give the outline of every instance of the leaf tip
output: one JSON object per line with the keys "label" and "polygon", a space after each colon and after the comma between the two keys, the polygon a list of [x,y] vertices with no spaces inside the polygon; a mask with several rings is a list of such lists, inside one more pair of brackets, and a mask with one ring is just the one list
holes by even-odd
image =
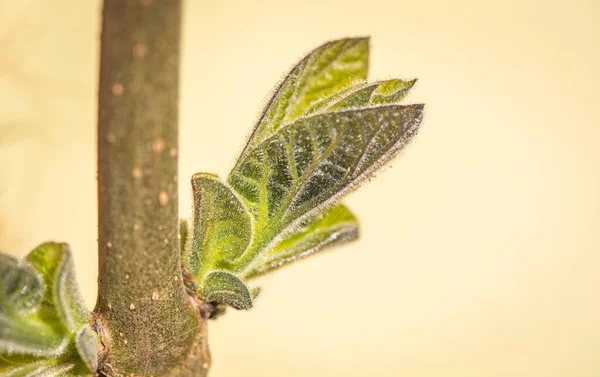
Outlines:
{"label": "leaf tip", "polygon": [[202,173],[197,173],[193,174],[191,180],[192,186],[194,189],[198,186],[201,181],[206,180],[218,180],[220,179],[218,175],[216,174],[208,173],[200,172]]}

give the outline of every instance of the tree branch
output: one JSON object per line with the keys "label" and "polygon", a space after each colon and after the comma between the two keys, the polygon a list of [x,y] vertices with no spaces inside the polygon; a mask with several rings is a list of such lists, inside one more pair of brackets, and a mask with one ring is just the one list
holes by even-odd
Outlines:
{"label": "tree branch", "polygon": [[181,15],[181,0],[105,0],[103,12],[98,113],[98,189],[99,295],[94,315],[104,347],[101,357],[101,371],[107,375],[206,376],[209,360],[206,342],[206,318],[200,304],[186,293],[182,280],[179,247],[177,164],[178,146],[178,85]]}

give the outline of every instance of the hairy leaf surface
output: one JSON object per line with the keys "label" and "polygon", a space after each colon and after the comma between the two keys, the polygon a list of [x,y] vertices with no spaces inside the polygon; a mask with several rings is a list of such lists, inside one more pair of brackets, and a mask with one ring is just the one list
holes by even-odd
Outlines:
{"label": "hairy leaf surface", "polygon": [[417,80],[406,81],[397,79],[378,82],[371,84],[360,86],[326,102],[320,107],[315,109],[314,112],[336,111],[352,109],[357,109],[371,107],[379,105],[387,105],[399,103],[408,93]]}
{"label": "hairy leaf surface", "polygon": [[324,214],[313,219],[305,225],[299,227],[294,233],[271,248],[264,251],[247,267],[243,275],[247,279],[256,277],[300,259],[326,249],[356,240],[359,234],[358,221],[347,207],[343,205],[338,205]]}
{"label": "hairy leaf surface", "polygon": [[252,295],[249,289],[243,281],[233,274],[226,271],[214,271],[209,274],[203,282],[202,291],[203,297],[208,301],[213,301],[226,304],[238,309],[243,309],[247,310],[252,308]]}
{"label": "hairy leaf surface", "polygon": [[256,146],[270,136],[285,124],[290,123],[309,112],[312,107],[335,96],[341,91],[365,81],[367,76],[369,42],[368,38],[352,38],[328,42],[314,50],[298,63],[285,78],[279,86],[260,119],[244,151],[240,160]]}
{"label": "hairy leaf surface", "polygon": [[283,128],[259,145],[229,176],[229,184],[240,194],[255,220],[256,231],[252,251],[244,256],[241,265],[246,265],[276,236],[311,215],[317,213],[340,199],[342,195],[354,189],[367,177],[401,151],[416,133],[421,119],[422,105],[392,106],[319,114],[300,119],[292,124]]}
{"label": "hairy leaf surface", "polygon": [[396,79],[367,83],[369,40],[365,38],[349,38],[326,43],[311,52],[294,67],[277,88],[261,116],[247,144],[224,184],[216,176],[201,174],[193,178],[194,202],[193,242],[191,248],[182,244],[184,268],[192,272],[196,280],[186,279],[189,288],[197,289],[203,299],[240,308],[251,306],[253,296],[241,278],[250,279],[322,250],[354,240],[358,237],[358,224],[351,212],[339,203],[343,195],[353,190],[378,169],[399,153],[417,132],[422,116],[423,105],[403,105],[399,104],[417,81]]}
{"label": "hairy leaf surface", "polygon": [[414,79],[409,81],[399,80],[391,80],[379,82],[377,87],[371,96],[370,103],[374,105],[392,104],[397,103],[403,99],[418,80]]}
{"label": "hairy leaf surface", "polygon": [[37,355],[52,356],[60,354],[66,346],[61,333],[61,327],[57,320],[43,321],[39,312],[48,311],[52,312],[52,308],[46,308],[42,303],[44,296],[44,285],[41,275],[27,263],[0,253],[0,355],[12,353],[20,353]]}
{"label": "hairy leaf surface", "polygon": [[41,245],[30,253],[26,258],[33,267],[42,274],[44,283],[47,288],[44,301],[46,305],[53,307],[60,321],[67,330],[71,332],[75,332],[82,327],[89,323],[88,315],[83,302],[79,294],[73,272],[73,262],[70,251],[66,244],[46,243]]}
{"label": "hairy leaf surface", "polygon": [[23,262],[0,253],[0,374],[8,376],[79,376],[90,375],[97,369],[97,338],[90,326],[87,313],[79,295],[72,270],[72,260],[67,244],[47,243],[41,245],[30,253]]}
{"label": "hairy leaf surface", "polygon": [[221,182],[216,175],[200,173],[193,176],[192,181],[194,196],[193,240],[190,252],[186,255],[188,268],[197,279],[202,280],[207,271],[232,262],[244,252],[250,243],[252,235],[251,218],[246,209],[231,189]]}

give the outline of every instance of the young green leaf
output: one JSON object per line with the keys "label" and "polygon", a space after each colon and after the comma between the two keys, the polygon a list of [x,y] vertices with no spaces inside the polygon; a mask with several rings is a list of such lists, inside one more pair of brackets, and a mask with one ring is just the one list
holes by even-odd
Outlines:
{"label": "young green leaf", "polygon": [[233,189],[241,196],[255,218],[255,238],[250,252],[245,253],[237,266],[247,266],[261,250],[265,248],[272,239],[281,233],[285,234],[297,224],[339,200],[341,196],[354,189],[376,170],[400,152],[416,133],[422,116],[422,105],[392,106],[319,114],[300,119],[292,124],[283,128],[262,143],[231,172],[228,180]]}
{"label": "young green leaf", "polygon": [[91,376],[97,367],[97,337],[90,326],[87,314],[77,290],[72,269],[72,261],[69,249],[65,244],[47,243],[41,245],[29,254],[24,262],[0,253],[0,374],[8,376]]}
{"label": "young green leaf", "polygon": [[324,249],[351,241],[358,237],[358,222],[347,208],[338,204],[342,196],[351,191],[401,151],[417,132],[422,116],[423,105],[398,105],[417,80],[387,80],[370,84],[366,82],[369,48],[368,38],[350,38],[327,43],[314,50],[298,63],[284,79],[263,112],[247,144],[224,185],[213,175],[201,174],[193,178],[194,204],[193,241],[191,247],[182,247],[185,271],[189,270],[196,280],[188,279],[187,286],[197,289],[202,299],[241,308],[250,308],[253,296],[240,278],[252,278]]}
{"label": "young green leaf", "polygon": [[44,321],[38,312],[48,309],[41,304],[44,296],[44,286],[41,275],[28,264],[6,255],[0,254],[0,356],[14,353],[46,356],[50,357],[58,355],[66,349],[66,343],[62,337],[60,324],[56,320]]}
{"label": "young green leaf", "polygon": [[300,259],[326,249],[356,240],[358,236],[358,222],[350,210],[343,205],[338,205],[324,214],[313,219],[305,225],[299,227],[294,233],[271,248],[264,251],[248,266],[242,275],[247,279],[256,277]]}
{"label": "young green leaf", "polygon": [[285,124],[291,123],[309,112],[312,107],[337,95],[341,91],[366,81],[368,66],[369,38],[350,38],[328,42],[314,50],[298,63],[285,78],[276,90],[274,95],[264,111],[240,158],[240,160],[256,146],[270,136]]}
{"label": "young green leaf", "polygon": [[223,183],[214,175],[201,173],[192,176],[192,185],[194,196],[193,240],[191,250],[184,255],[184,264],[199,281],[203,280],[207,271],[225,267],[241,255],[246,249],[250,243],[252,235],[251,218],[246,209],[232,190]]}
{"label": "young green leaf", "polygon": [[319,112],[330,111],[336,111],[371,107],[379,105],[384,105],[397,104],[407,95],[409,91],[415,84],[416,80],[407,81],[397,79],[378,82],[360,87],[353,91],[349,91],[338,97],[333,99],[316,110]]}
{"label": "young green leaf", "polygon": [[0,254],[0,275],[2,278],[0,281],[0,307],[3,313],[8,312],[21,314],[28,314],[34,311],[39,304],[43,297],[43,283],[40,276],[27,264],[9,256]]}
{"label": "young green leaf", "polygon": [[249,289],[243,281],[233,274],[226,271],[215,271],[208,274],[202,285],[201,290],[202,297],[211,303],[212,301],[229,305],[236,309],[245,310],[252,308],[252,295]]}
{"label": "young green leaf", "polygon": [[357,88],[353,88],[353,91],[349,91],[338,97],[334,98],[326,103],[324,103],[319,107],[314,109],[313,113],[331,111],[335,111],[346,110],[356,108],[363,108],[369,106],[370,104],[372,94],[378,86],[377,82],[376,84],[371,84]]}
{"label": "young green leaf", "polygon": [[379,85],[371,95],[370,104],[375,105],[394,104],[399,102],[406,96],[417,80],[415,79],[409,81],[399,80],[390,80],[379,82]]}
{"label": "young green leaf", "polygon": [[82,327],[89,324],[88,315],[83,302],[79,294],[73,272],[73,263],[70,251],[66,244],[48,243],[44,243],[32,251],[26,258],[33,267],[41,273],[46,287],[48,287],[45,296],[45,303],[51,306],[55,309],[57,315],[66,329],[71,332],[75,332]]}
{"label": "young green leaf", "polygon": [[[251,241],[252,233],[252,219],[247,210],[231,189],[212,174],[199,173],[192,176],[192,184],[194,195],[193,237],[191,246],[188,251],[184,246],[182,252],[183,268],[192,275],[195,281],[186,281],[189,287],[198,291],[201,297],[207,301],[226,304],[238,309],[249,309],[252,305],[251,295],[244,283],[234,275],[223,271],[214,271],[220,269],[227,268],[246,250]],[[184,231],[188,228],[182,227]]]}

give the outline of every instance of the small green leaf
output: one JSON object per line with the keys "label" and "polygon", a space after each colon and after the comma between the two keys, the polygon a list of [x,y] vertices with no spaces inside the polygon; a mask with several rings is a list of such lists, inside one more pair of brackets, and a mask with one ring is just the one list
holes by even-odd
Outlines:
{"label": "small green leaf", "polygon": [[3,377],[63,377],[90,376],[93,374],[87,373],[84,374],[72,373],[76,366],[74,362],[61,362],[56,360],[43,359],[30,362],[22,360],[17,361],[11,360],[15,363],[7,363],[3,365],[0,359],[0,375]]}
{"label": "small green leaf", "polygon": [[248,266],[243,274],[244,278],[250,279],[261,275],[300,259],[326,249],[353,241],[358,238],[358,222],[350,210],[343,205],[338,205],[304,225],[299,227],[294,233],[271,248],[264,251]]}
{"label": "small green leaf", "polygon": [[239,309],[249,309],[252,305],[252,299],[247,287],[240,279],[229,273],[219,270],[226,269],[240,257],[250,244],[252,235],[252,219],[244,206],[233,191],[213,174],[197,174],[192,177],[192,184],[194,195],[194,202],[193,237],[191,247],[183,250],[183,267],[194,277],[195,281],[187,283],[190,288],[198,291],[199,295],[206,301],[229,305]]}
{"label": "small green leaf", "polygon": [[417,132],[422,112],[422,105],[392,106],[319,114],[300,119],[292,124],[283,128],[262,143],[238,166],[230,174],[229,183],[239,194],[255,219],[254,239],[251,252],[246,252],[237,265],[239,269],[247,266],[270,241],[281,233],[286,234],[298,224],[332,204],[340,200],[341,196],[354,189],[380,167],[400,152]]}
{"label": "small green leaf", "polygon": [[369,106],[370,104],[372,94],[379,84],[370,84],[370,85],[363,87],[351,92],[345,93],[348,95],[343,95],[338,98],[333,99],[330,103],[324,104],[323,108],[319,109],[322,113],[324,108],[327,111],[335,111],[346,110],[356,108],[363,108]]}
{"label": "small green leaf", "polygon": [[366,82],[370,41],[366,38],[349,38],[326,43],[310,53],[295,66],[278,87],[259,120],[246,146],[224,184],[215,175],[197,174],[193,180],[194,202],[193,242],[191,248],[182,243],[185,282],[204,299],[238,307],[251,307],[254,291],[250,293],[242,278],[249,279],[330,247],[354,240],[358,237],[358,224],[351,212],[339,203],[343,196],[356,188],[402,150],[417,132],[422,116],[423,105],[398,105],[416,82],[396,79],[370,83]]}
{"label": "small green leaf", "polygon": [[393,104],[397,103],[403,99],[418,80],[414,79],[409,81],[399,80],[394,80],[382,81],[372,94],[370,103],[374,105]]}
{"label": "small green leaf", "polygon": [[328,42],[314,50],[298,63],[285,78],[279,86],[260,119],[240,159],[241,160],[260,143],[270,136],[285,124],[291,123],[309,112],[311,108],[319,103],[337,95],[341,91],[365,81],[367,76],[369,48],[369,38],[350,38]]}
{"label": "small green leaf", "polygon": [[72,269],[72,257],[66,244],[48,243],[41,245],[29,254],[24,262],[1,254],[0,255],[0,374],[4,376],[91,376],[97,367],[98,343],[96,335],[90,327],[87,312],[79,296]]}
{"label": "small green leaf", "polygon": [[2,299],[0,302],[0,307],[3,313],[8,312],[22,314],[29,314],[35,310],[43,298],[43,283],[40,276],[27,264],[9,256],[0,254],[0,290],[0,296]]}
{"label": "small green leaf", "polygon": [[201,290],[202,297],[209,302],[214,302],[226,304],[238,310],[247,310],[252,308],[252,297],[250,291],[244,282],[234,275],[226,271],[215,271],[208,274],[202,285]]}
{"label": "small green leaf", "polygon": [[360,87],[353,91],[349,91],[339,97],[332,100],[321,108],[319,112],[328,111],[336,111],[352,109],[357,109],[371,107],[379,105],[387,105],[399,103],[408,93],[415,84],[416,80],[407,81],[397,79],[378,82]]}
{"label": "small green leaf", "polygon": [[209,174],[197,174],[192,177],[192,183],[194,198],[193,238],[191,250],[184,255],[184,264],[200,283],[207,271],[219,268],[232,262],[244,252],[250,243],[252,235],[252,228],[250,215],[231,189],[219,180],[217,176]]}
{"label": "small green leaf", "polygon": [[54,356],[63,352],[66,347],[66,343],[61,335],[61,327],[57,320],[43,321],[39,312],[52,312],[52,308],[47,308],[41,304],[44,296],[44,287],[41,276],[29,264],[6,255],[0,254],[0,355],[19,353],[24,354],[47,356]]}
{"label": "small green leaf", "polygon": [[88,314],[85,309],[85,305],[80,297],[73,272],[73,263],[70,251],[66,244],[52,243],[44,243],[32,251],[26,258],[36,270],[42,274],[44,280],[45,286],[51,288],[46,291],[45,300],[47,304],[54,307],[59,318],[65,327],[71,332],[75,332],[82,326],[89,324]]}

